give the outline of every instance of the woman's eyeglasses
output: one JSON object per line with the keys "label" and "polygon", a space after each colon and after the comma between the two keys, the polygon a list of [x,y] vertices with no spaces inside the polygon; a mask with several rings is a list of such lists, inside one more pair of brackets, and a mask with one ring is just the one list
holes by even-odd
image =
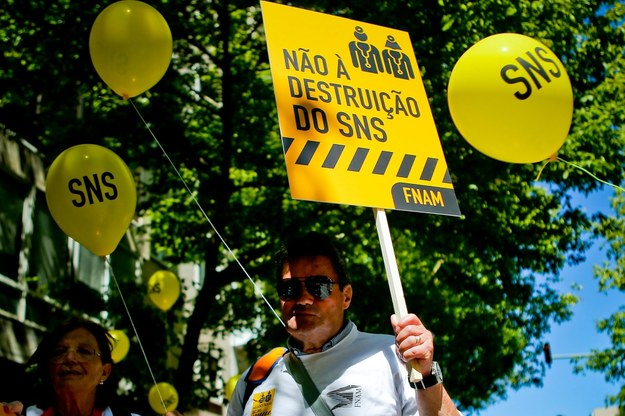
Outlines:
{"label": "woman's eyeglasses", "polygon": [[58,347],[52,350],[50,357],[50,361],[58,363],[62,362],[65,358],[69,352],[73,351],[76,362],[87,362],[93,360],[96,356],[100,357],[101,355],[99,352],[90,347],[85,347],[81,346],[77,348]]}
{"label": "woman's eyeglasses", "polygon": [[334,285],[339,284],[326,276],[311,276],[306,278],[293,278],[280,281],[277,286],[278,294],[281,300],[286,301],[298,299],[301,297],[304,286],[307,292],[317,299],[320,300],[326,299],[331,294]]}

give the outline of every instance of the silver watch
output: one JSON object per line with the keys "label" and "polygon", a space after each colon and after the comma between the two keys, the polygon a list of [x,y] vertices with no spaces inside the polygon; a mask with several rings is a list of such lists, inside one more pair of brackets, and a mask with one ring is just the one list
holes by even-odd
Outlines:
{"label": "silver watch", "polygon": [[409,379],[409,384],[414,388],[420,390],[426,389],[435,385],[439,384],[443,382],[443,378],[442,371],[439,365],[435,360],[432,363],[431,373],[418,382],[411,382]]}

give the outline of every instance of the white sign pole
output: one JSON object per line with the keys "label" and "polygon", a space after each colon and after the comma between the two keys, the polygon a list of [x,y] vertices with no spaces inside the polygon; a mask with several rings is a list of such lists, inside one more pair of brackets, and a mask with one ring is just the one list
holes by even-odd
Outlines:
{"label": "white sign pole", "polygon": [[[408,314],[402,286],[396,259],[394,253],[390,231],[384,209],[375,208],[374,212],[377,230],[382,252],[393,305],[395,314],[400,319]],[[410,381],[415,382],[422,380],[422,374],[420,373],[416,362],[409,362],[407,365],[410,375]]]}

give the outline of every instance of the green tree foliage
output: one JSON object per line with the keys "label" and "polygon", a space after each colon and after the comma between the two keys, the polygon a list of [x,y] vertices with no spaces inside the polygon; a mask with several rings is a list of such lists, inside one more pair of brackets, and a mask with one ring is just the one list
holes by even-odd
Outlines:
{"label": "green tree foliage", "polygon": [[[9,1],[1,17],[3,61],[0,67],[0,121],[35,143],[51,159],[68,146],[86,141],[112,147],[132,168],[143,171],[138,214],[148,219],[152,247],[163,261],[204,263],[207,276],[187,312],[178,303],[159,331],[146,330],[162,319],[142,311],[143,298],[133,300],[143,334],[156,346],[152,358],[159,371],[172,373],[184,407],[205,406],[207,397],[216,395],[219,375],[213,361],[220,351],[196,348],[202,329],[218,334],[249,327],[257,336],[250,346],[252,355],[283,342],[285,334],[278,321],[257,294],[246,276],[253,278],[275,306],[271,255],[285,237],[313,229],[336,235],[347,253],[356,296],[350,314],[362,330],[389,332],[392,309],[384,272],[372,209],[292,200],[288,191],[259,4],[256,0],[151,2],[167,19],[174,37],[174,58],[166,75],[154,88],[130,102],[121,101],[99,80],[90,62],[87,40],[91,23],[108,2],[56,0]],[[623,5],[590,0],[557,2],[490,0],[474,2],[441,1],[301,1],[294,5],[410,32],[460,206],[462,219],[391,211],[389,220],[407,304],[436,333],[437,359],[445,365],[447,387],[463,409],[478,408],[505,394],[506,388],[540,383],[545,368],[541,361],[542,337],[553,323],[569,319],[575,296],[551,289],[564,265],[582,261],[592,218],[570,202],[567,191],[591,192],[600,185],[594,178],[563,162],[549,163],[535,182],[542,165],[505,164],[485,157],[466,143],[453,125],[446,105],[446,86],[455,62],[468,47],[491,33],[519,32],[544,42],[564,61],[575,92],[575,121],[559,155],[616,184],[622,180],[623,152]],[[151,385],[138,357],[126,372],[137,386]],[[109,308],[124,317],[114,292]],[[168,348],[175,357],[168,367],[163,358]],[[139,291],[128,281],[128,296]],[[148,122],[148,131],[136,112]]]}
{"label": "green tree foliage", "polygon": [[[625,369],[622,358],[625,354],[625,308],[621,307],[610,316],[599,321],[597,325],[599,331],[604,332],[608,335],[612,346],[603,350],[593,351],[592,356],[583,362],[579,358],[576,370],[581,371],[587,369],[603,373],[606,380],[615,383],[621,383],[621,388],[617,395],[608,397],[609,403],[618,405],[622,415],[625,408]],[[602,217],[596,231],[607,240],[607,259],[604,264],[595,267],[595,275],[599,280],[600,290],[607,293],[614,290],[625,291],[625,238],[623,231],[625,224],[623,219],[625,214],[625,197],[621,191],[613,198],[613,207],[616,213],[615,217]]]}

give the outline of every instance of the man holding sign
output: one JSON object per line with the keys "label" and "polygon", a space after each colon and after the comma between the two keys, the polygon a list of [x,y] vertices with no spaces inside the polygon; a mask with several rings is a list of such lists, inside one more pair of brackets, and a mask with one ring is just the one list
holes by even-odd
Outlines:
{"label": "man holding sign", "polygon": [[[459,413],[442,384],[442,371],[434,359],[433,337],[417,316],[410,313],[398,321],[394,314],[390,320],[396,336],[360,332],[344,315],[352,300],[353,291],[342,256],[329,238],[321,234],[311,233],[290,242],[278,254],[276,267],[277,287],[287,331],[290,336],[287,343],[288,349],[280,350],[277,358],[268,363],[262,359],[245,372],[237,384],[228,409],[228,415],[383,415],[458,415]],[[414,363],[422,373],[424,379],[415,383],[409,382],[406,362]]]}

